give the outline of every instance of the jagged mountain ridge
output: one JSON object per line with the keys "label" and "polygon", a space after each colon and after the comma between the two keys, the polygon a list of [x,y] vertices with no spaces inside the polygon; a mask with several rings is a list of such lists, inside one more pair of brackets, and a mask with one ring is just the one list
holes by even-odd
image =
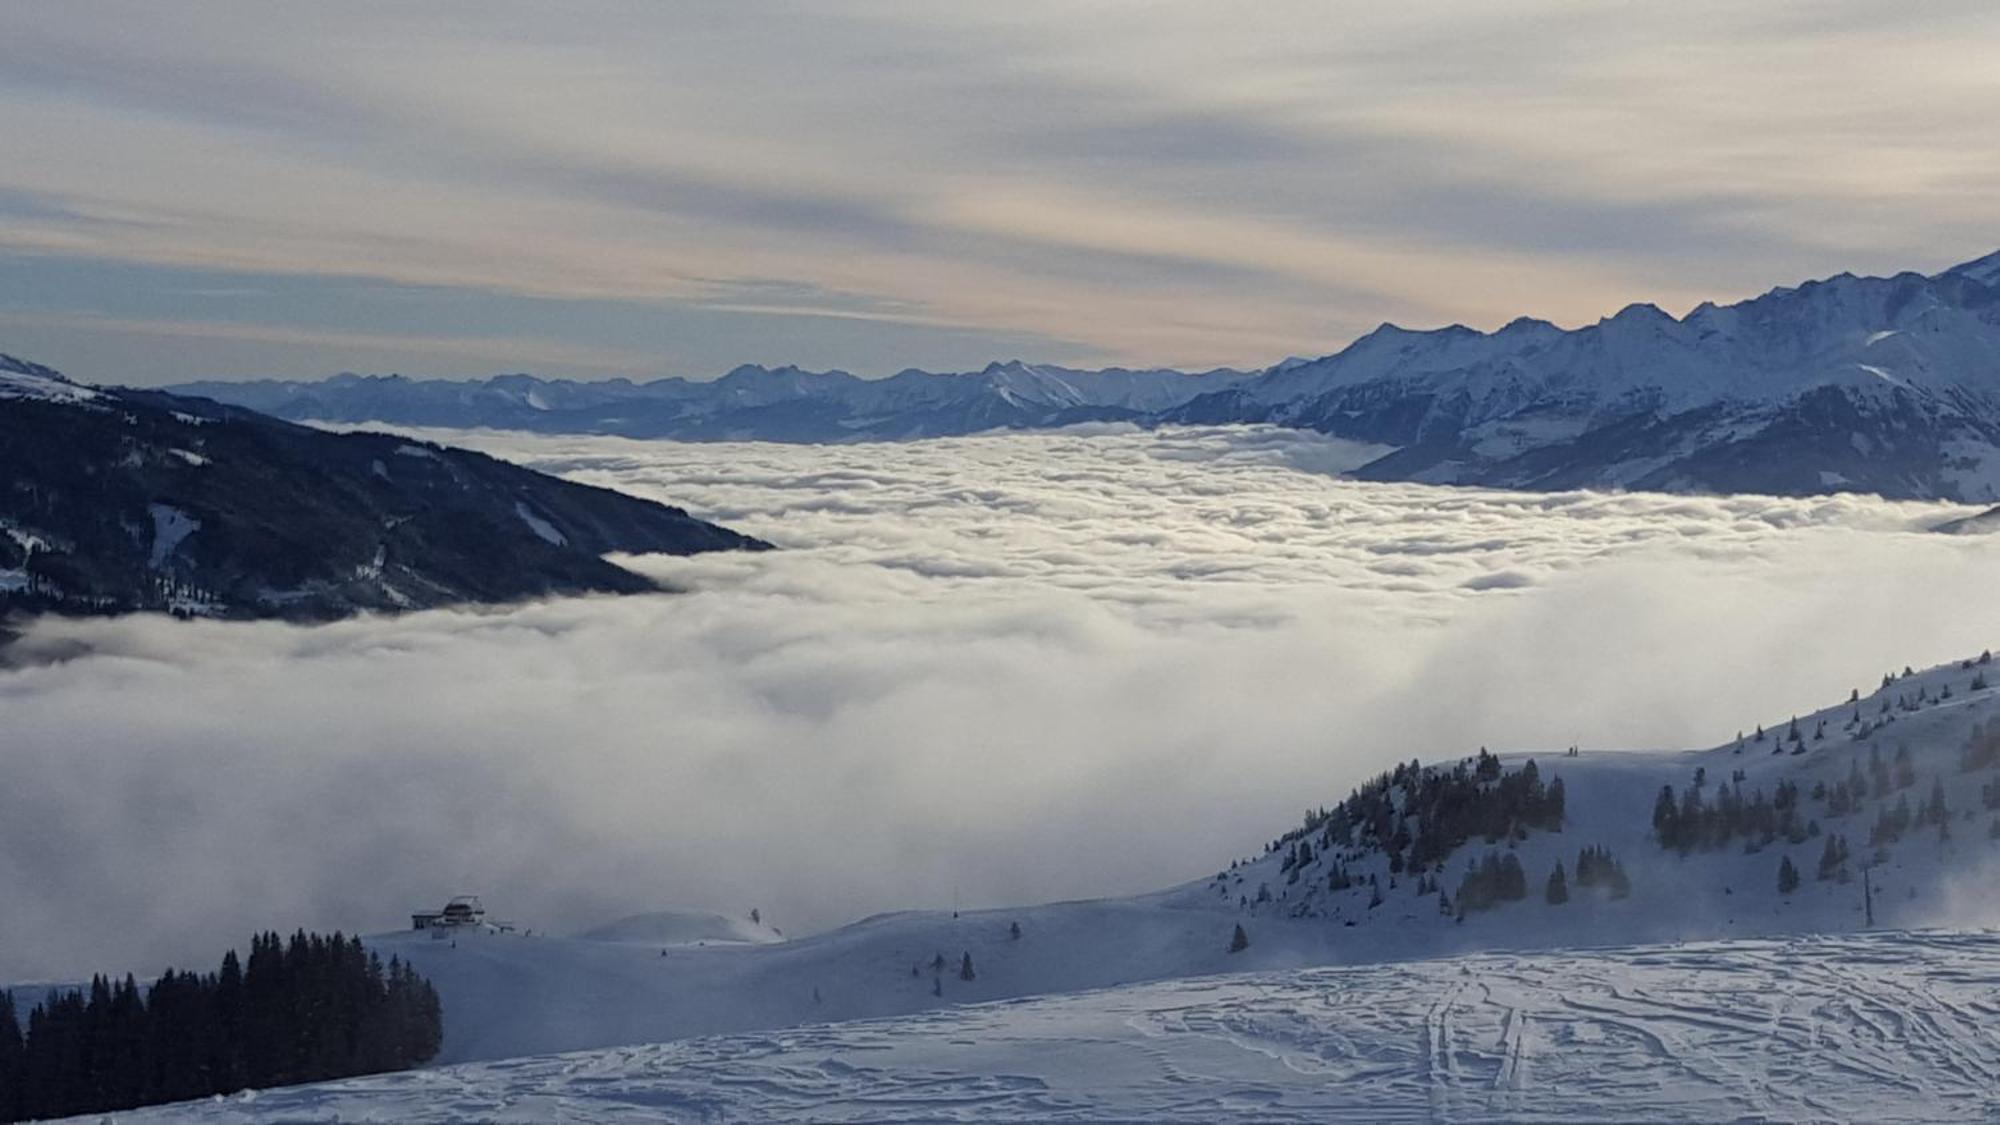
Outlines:
{"label": "jagged mountain ridge", "polygon": [[1248,377],[1229,369],[1193,374],[1164,370],[1084,371],[1015,361],[991,364],[981,371],[938,374],[911,369],[883,379],[864,379],[842,371],[812,372],[793,367],[742,366],[709,383],[670,378],[637,384],[625,378],[594,382],[539,378],[522,374],[462,381],[345,374],[320,382],[191,383],[173,389],[237,403],[290,419],[351,423],[372,421],[415,426],[488,427],[551,433],[594,433],[641,438],[822,442],[913,439],[964,434],[1000,428],[1038,428],[1092,421],[1141,418]]}
{"label": "jagged mountain ridge", "polygon": [[0,608],[86,612],[157,610],[216,616],[324,619],[362,610],[395,611],[464,602],[499,602],[555,593],[638,592],[655,588],[651,581],[601,558],[611,552],[686,554],[717,549],[757,549],[767,545],[652,501],[556,479],[482,454],[380,434],[334,434],[215,402],[162,392],[83,387],[38,364],[0,359]]}
{"label": "jagged mountain ridge", "polygon": [[1893,497],[1984,501],[2000,495],[2000,253],[1929,277],[1911,272],[1877,279],[1843,274],[1723,307],[1705,303],[1678,320],[1651,305],[1634,305],[1594,325],[1571,330],[1523,318],[1489,334],[1459,326],[1416,332],[1386,324],[1335,355],[1271,370],[1257,380],[1170,408],[1160,419],[1188,423],[1270,422],[1399,447],[1355,474],[1364,478],[1538,489],[1617,487],[1676,492],[1760,492],[1784,494],[1867,491]]}
{"label": "jagged mountain ridge", "polygon": [[1257,372],[1087,371],[1010,362],[956,375],[909,370],[884,380],[747,365],[713,381],[580,382],[515,375],[460,382],[346,375],[319,382],[197,383],[181,388],[298,420],[490,427],[695,440],[895,440],[1111,420],[1158,424],[1276,423],[1396,448],[1356,473],[1357,477],[1549,490],[1581,487],[1800,495],[1847,491],[1974,502],[2000,500],[2000,252],[1934,275],[1834,276],[1725,306],[1704,303],[1680,319],[1644,303],[1575,330],[1524,317],[1490,334],[1462,326],[1420,331],[1385,325],[1331,356],[1289,359]]}

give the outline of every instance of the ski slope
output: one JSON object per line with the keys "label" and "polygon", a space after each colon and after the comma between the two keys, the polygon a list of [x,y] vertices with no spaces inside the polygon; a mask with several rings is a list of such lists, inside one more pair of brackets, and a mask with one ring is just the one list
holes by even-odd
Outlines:
{"label": "ski slope", "polygon": [[1931,1122],[1992,1119],[2000,1110],[2000,942],[1994,932],[1940,931],[1666,945],[1521,955],[1485,954],[1400,964],[1196,978],[1030,1000],[944,1009],[913,1016],[406,1072],[121,1114],[119,1121],[912,1121],[1496,1121],[1709,1120]]}
{"label": "ski slope", "polygon": [[[1458,920],[1407,876],[1396,880],[1380,852],[1343,860],[1355,888],[1329,891],[1324,857],[1294,883],[1281,868],[1282,850],[1220,865],[1212,875],[1155,894],[978,911],[894,913],[791,941],[743,921],[679,914],[639,918],[572,939],[525,933],[408,932],[369,939],[378,952],[408,959],[441,990],[448,1022],[442,1062],[455,1063],[921,1013],[951,1006],[1230,972],[1393,962],[1497,950],[1534,950],[1859,931],[1870,926],[1899,929],[2000,924],[1988,892],[2000,851],[1980,789],[2000,768],[1963,773],[1958,756],[1974,729],[2000,722],[2000,689],[1972,685],[1995,667],[1954,663],[1904,677],[1824,711],[1799,716],[1802,744],[1779,744],[1791,716],[1745,716],[1745,728],[1767,727],[1767,739],[1694,751],[1552,753],[1536,755],[1543,775],[1565,781],[1568,813],[1562,832],[1537,832],[1501,847],[1520,859],[1529,876],[1528,898]],[[1649,816],[1662,784],[1685,788],[1700,768],[1711,793],[1740,769],[1743,793],[1797,784],[1804,814],[1822,833],[1802,841],[1676,854],[1654,840]],[[1614,901],[1579,892],[1562,906],[1545,903],[1542,885],[1556,862],[1571,866],[1583,846],[1607,847],[1632,876],[1630,897]],[[1909,747],[1915,780],[1910,787],[1834,816],[1811,791],[1901,747]],[[1879,810],[1904,799],[1921,805],[1936,780],[1949,793],[1950,833],[1920,828],[1875,853],[1867,838]],[[1855,854],[1844,879],[1815,877],[1825,834],[1848,837]],[[1453,895],[1463,867],[1492,848],[1475,839],[1451,858],[1440,880]],[[1779,895],[1776,869],[1787,856],[1803,875],[1798,889]],[[1239,922],[1253,943],[1238,955],[1226,949]],[[955,975],[966,953],[977,967],[971,982]],[[1371,908],[1367,876],[1375,875],[1383,901]]]}
{"label": "ski slope", "polygon": [[[1156,894],[980,911],[895,913],[794,940],[745,920],[673,911],[638,916],[569,938],[497,929],[411,931],[368,939],[378,953],[403,957],[437,985],[445,1006],[444,1068],[129,1115],[138,1120],[667,1119],[816,1120],[1140,1119],[1380,1120],[1629,1119],[1880,1120],[1990,1119],[2000,1111],[2000,942],[1990,890],[2000,857],[2000,763],[1966,756],[1966,747],[2000,727],[1999,665],[1977,658],[1894,675],[1830,708],[1799,716],[1750,718],[1767,731],[1705,750],[1537,754],[1542,777],[1564,779],[1568,808],[1561,830],[1460,847],[1439,877],[1451,889],[1467,864],[1496,847],[1521,860],[1530,894],[1460,918],[1364,846],[1337,856],[1356,886],[1331,887],[1326,850],[1290,880],[1280,846]],[[1797,787],[1810,836],[1678,853],[1654,838],[1650,811],[1662,784],[1685,791],[1700,770],[1708,793]],[[1585,847],[1609,848],[1632,878],[1626,898],[1579,892],[1556,904],[1541,894],[1548,871]],[[1908,780],[1840,812],[1819,791],[1906,749]],[[1877,845],[1869,830],[1887,808],[1925,803],[1941,791],[1949,816]],[[1835,833],[1852,840],[1851,870],[1819,877],[1819,851]],[[1775,878],[1782,858],[1800,869],[1800,885],[1782,893]],[[1239,924],[1250,945],[1229,950]]]}

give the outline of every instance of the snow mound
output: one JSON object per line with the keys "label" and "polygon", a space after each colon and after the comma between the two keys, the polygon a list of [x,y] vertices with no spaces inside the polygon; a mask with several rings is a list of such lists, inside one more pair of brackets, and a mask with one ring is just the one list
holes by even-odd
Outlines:
{"label": "snow mound", "polygon": [[639,944],[662,947],[693,946],[708,944],[766,944],[784,941],[784,937],[774,929],[756,922],[706,912],[662,911],[634,915],[573,935],[579,941]]}

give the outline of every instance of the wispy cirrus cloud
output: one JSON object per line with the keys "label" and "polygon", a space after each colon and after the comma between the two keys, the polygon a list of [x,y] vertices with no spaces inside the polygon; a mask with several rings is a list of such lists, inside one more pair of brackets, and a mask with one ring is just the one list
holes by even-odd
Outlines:
{"label": "wispy cirrus cloud", "polygon": [[[970,366],[1007,353],[1054,360],[1243,365],[1331,349],[1381,320],[1494,324],[1521,313],[1585,322],[1636,299],[1683,306],[1834,271],[1940,267],[1989,249],[2000,158],[1982,139],[2000,101],[1989,59],[2000,25],[1990,6],[1939,2],[1886,20],[1865,5],[1699,5],[1672,9],[1537,2],[1340,11],[1313,4],[1019,4],[1004,9],[858,1],[833,6],[763,1],[636,10],[622,5],[347,6],[337,12],[223,4],[174,14],[142,4],[0,13],[0,197],[38,202],[9,212],[0,252],[123,260],[163,269],[285,273],[338,288],[354,277],[474,294],[436,333],[478,337],[510,316],[505,298],[601,303],[602,315],[537,327],[546,343],[577,347],[611,318],[631,337],[651,314],[675,320],[652,370],[701,374],[753,359],[888,372],[907,365]],[[52,327],[43,337],[102,379],[114,357]],[[321,358],[274,345],[258,357],[279,373],[310,373]],[[806,301],[737,301],[733,287],[794,285]],[[179,376],[210,373],[191,344],[163,357]],[[433,352],[411,351],[409,366],[464,371]]]}

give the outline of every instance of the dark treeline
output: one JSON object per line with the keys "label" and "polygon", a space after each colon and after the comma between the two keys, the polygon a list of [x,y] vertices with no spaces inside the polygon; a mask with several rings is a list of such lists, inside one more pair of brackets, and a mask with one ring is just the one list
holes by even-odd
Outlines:
{"label": "dark treeline", "polygon": [[1760,848],[1781,837],[1793,843],[1801,842],[1818,829],[1801,822],[1798,786],[1789,781],[1781,782],[1769,798],[1759,789],[1746,798],[1738,784],[1727,783],[1717,786],[1713,800],[1704,797],[1704,783],[1700,776],[1677,800],[1672,785],[1664,786],[1655,803],[1652,824],[1661,846],[1685,853],[1724,847],[1740,835]]}
{"label": "dark treeline", "polygon": [[1621,863],[1613,858],[1608,848],[1589,845],[1580,851],[1575,867],[1575,882],[1578,887],[1597,891],[1612,899],[1623,899],[1630,894],[1631,882]]}
{"label": "dark treeline", "polygon": [[246,964],[231,950],[215,974],[169,971],[145,989],[129,975],[120,982],[97,976],[88,989],[52,993],[29,1012],[24,1029],[9,995],[0,991],[0,1121],[97,1113],[266,1087],[408,1068],[433,1059],[442,1043],[442,1009],[434,987],[397,958],[385,965],[357,939],[300,933],[286,941],[273,932],[255,938]]}
{"label": "dark treeline", "polygon": [[1523,867],[1516,855],[1489,852],[1483,859],[1471,866],[1461,881],[1456,898],[1460,919],[1467,914],[1492,908],[1504,902],[1524,900],[1527,893],[1527,878]]}
{"label": "dark treeline", "polygon": [[1424,768],[1414,760],[1363,784],[1333,809],[1309,813],[1304,826],[1272,844],[1272,852],[1289,844],[1287,869],[1310,863],[1310,841],[1316,837],[1322,855],[1339,849],[1378,848],[1385,853],[1391,874],[1418,874],[1440,869],[1455,850],[1475,837],[1493,845],[1507,839],[1524,839],[1530,829],[1560,831],[1565,817],[1565,791],[1560,777],[1544,783],[1532,759],[1513,770],[1504,770],[1499,759],[1482,749],[1477,756],[1448,768]]}

